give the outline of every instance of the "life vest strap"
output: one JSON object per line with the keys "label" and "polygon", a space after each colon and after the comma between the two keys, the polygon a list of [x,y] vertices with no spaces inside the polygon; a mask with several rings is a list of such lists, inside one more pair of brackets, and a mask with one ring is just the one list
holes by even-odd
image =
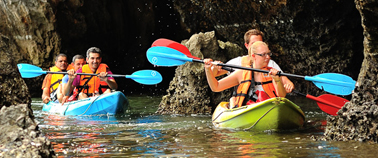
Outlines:
{"label": "life vest strap", "polygon": [[78,91],[79,93],[86,89],[87,89],[87,93],[85,94],[89,95],[88,90],[89,89],[88,82],[95,76],[90,76],[92,77],[85,77],[83,78],[88,80],[83,84],[85,85],[81,86],[78,86]]}
{"label": "life vest strap", "polygon": [[252,80],[243,80],[245,81],[241,81],[241,83],[239,85],[246,82],[252,82]]}
{"label": "life vest strap", "polygon": [[108,85],[104,86],[105,85],[100,85],[99,88],[99,93],[101,94],[105,93],[102,91],[102,88],[110,89],[110,87]]}
{"label": "life vest strap", "polygon": [[54,83],[50,85],[50,88],[53,88],[54,85],[59,84],[61,84],[59,83],[63,80],[62,79],[58,79],[58,80],[54,82]]}
{"label": "life vest strap", "polygon": [[262,85],[272,83],[272,81],[268,81],[264,82],[256,82],[256,85]]}

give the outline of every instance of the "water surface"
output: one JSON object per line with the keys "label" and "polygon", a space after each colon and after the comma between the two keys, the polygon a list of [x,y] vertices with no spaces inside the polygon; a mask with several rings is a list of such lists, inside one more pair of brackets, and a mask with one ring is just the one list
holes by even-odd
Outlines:
{"label": "water surface", "polygon": [[294,131],[280,132],[273,132],[269,131],[261,132],[257,132],[220,129],[215,129],[211,122],[211,115],[160,115],[154,114],[161,100],[161,96],[129,96],[130,108],[126,114],[121,116],[92,116],[70,117],[47,114],[41,111],[42,107],[41,99],[34,98],[32,102],[32,107],[40,128],[45,136],[49,138],[53,145],[55,151],[59,157],[375,157],[378,152],[376,150],[378,146],[375,144],[352,142],[314,141],[313,137],[323,136],[325,127],[327,114],[320,110],[315,101],[310,100],[303,98],[288,98],[302,108],[306,115],[306,123],[303,129]]}

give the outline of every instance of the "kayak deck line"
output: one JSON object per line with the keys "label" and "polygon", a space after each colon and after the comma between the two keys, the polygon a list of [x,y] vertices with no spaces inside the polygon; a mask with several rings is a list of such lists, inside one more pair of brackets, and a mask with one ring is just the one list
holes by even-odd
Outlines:
{"label": "kayak deck line", "polygon": [[128,109],[129,103],[127,99],[123,93],[119,91],[115,91],[115,92],[103,94],[99,96],[91,97],[83,99],[65,103],[62,105],[61,103],[49,102],[48,104],[44,104],[42,110],[47,112],[62,115],[72,115],[76,116],[89,115],[103,115],[101,114],[110,115],[123,114]]}
{"label": "kayak deck line", "polygon": [[298,128],[303,126],[305,118],[303,111],[299,107],[289,100],[285,98],[270,98],[270,99],[250,105],[243,106],[238,108],[228,109],[227,106],[228,102],[221,102],[217,107],[213,114],[212,119],[214,126],[221,128],[233,128],[249,130],[249,129],[256,128],[256,130],[264,130],[273,128],[274,129]]}

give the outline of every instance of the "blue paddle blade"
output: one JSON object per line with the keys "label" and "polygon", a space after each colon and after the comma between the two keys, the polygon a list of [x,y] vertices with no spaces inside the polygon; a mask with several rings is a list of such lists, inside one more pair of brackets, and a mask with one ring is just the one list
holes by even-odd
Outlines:
{"label": "blue paddle blade", "polygon": [[23,63],[19,63],[21,64],[17,64],[19,71],[21,74],[22,78],[33,78],[39,76],[43,74],[46,74],[46,72],[41,69],[41,68],[34,65]]}
{"label": "blue paddle blade", "polygon": [[342,74],[334,73],[324,73],[312,77],[308,76],[305,76],[305,80],[312,81],[318,88],[322,89],[327,92],[339,95],[350,95],[354,89],[355,87],[356,81],[355,81],[350,77]]}
{"label": "blue paddle blade", "polygon": [[160,83],[162,81],[162,77],[160,73],[154,70],[142,70],[135,72],[131,75],[126,75],[126,78],[128,78],[132,79],[137,82],[140,83],[148,85],[152,85]]}
{"label": "blue paddle blade", "polygon": [[161,66],[177,66],[185,64],[188,61],[192,62],[192,58],[187,57],[186,55],[174,49],[168,47],[158,46],[154,46],[156,47],[152,47],[147,50],[147,57],[149,62],[154,65]]}

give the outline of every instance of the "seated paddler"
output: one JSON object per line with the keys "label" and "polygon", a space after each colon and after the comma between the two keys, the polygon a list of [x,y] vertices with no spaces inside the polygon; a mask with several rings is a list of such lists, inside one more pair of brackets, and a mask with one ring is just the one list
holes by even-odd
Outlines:
{"label": "seated paddler", "polygon": [[[101,63],[102,59],[102,53],[100,49],[96,47],[92,47],[87,50],[86,54],[86,58],[87,64],[83,65],[81,69],[77,70],[76,73],[72,70],[68,71],[69,79],[67,85],[70,86],[65,86],[64,90],[64,94],[68,94],[74,89],[72,88],[77,88],[79,96],[78,95],[78,100],[94,96],[97,96],[104,93],[109,93],[113,90],[116,90],[118,86],[114,78],[106,75],[113,74],[105,63]],[[77,73],[89,73],[95,75],[77,75]]]}
{"label": "seated paddler", "polygon": [[265,73],[254,71],[239,69],[233,73],[226,77],[218,81],[215,76],[212,72],[211,67],[213,66],[212,59],[204,59],[204,64],[207,80],[211,90],[215,92],[219,92],[224,90],[235,86],[240,84],[237,90],[236,99],[235,103],[230,103],[230,107],[234,108],[255,103],[269,98],[278,97],[285,97],[287,93],[282,82],[282,77],[279,76],[279,71],[276,69],[268,66],[272,54],[268,47],[267,43],[260,41],[256,41],[248,50],[248,54],[251,60],[249,64],[251,68],[265,70],[269,71],[269,73]]}
{"label": "seated paddler", "polygon": [[[59,102],[63,104],[66,102],[73,101],[78,99],[78,91],[75,87],[70,93],[64,94],[64,87],[68,86],[69,75],[65,75],[62,80],[62,82],[59,87],[58,90],[58,96]],[[84,56],[78,54],[73,57],[72,62],[73,63],[69,64],[73,66],[74,73],[75,72],[83,67],[82,66],[86,63],[85,58]],[[62,95],[62,97],[59,97],[59,95]]]}
{"label": "seated paddler", "polygon": [[[47,74],[44,79],[42,86],[43,93],[42,94],[42,99],[43,103],[47,104],[50,101],[58,102],[58,88],[62,81],[62,79],[64,75],[62,74]],[[67,70],[68,66],[67,56],[64,54],[58,54],[55,58],[55,64],[54,66],[49,68],[49,71],[56,72],[63,72]]]}

